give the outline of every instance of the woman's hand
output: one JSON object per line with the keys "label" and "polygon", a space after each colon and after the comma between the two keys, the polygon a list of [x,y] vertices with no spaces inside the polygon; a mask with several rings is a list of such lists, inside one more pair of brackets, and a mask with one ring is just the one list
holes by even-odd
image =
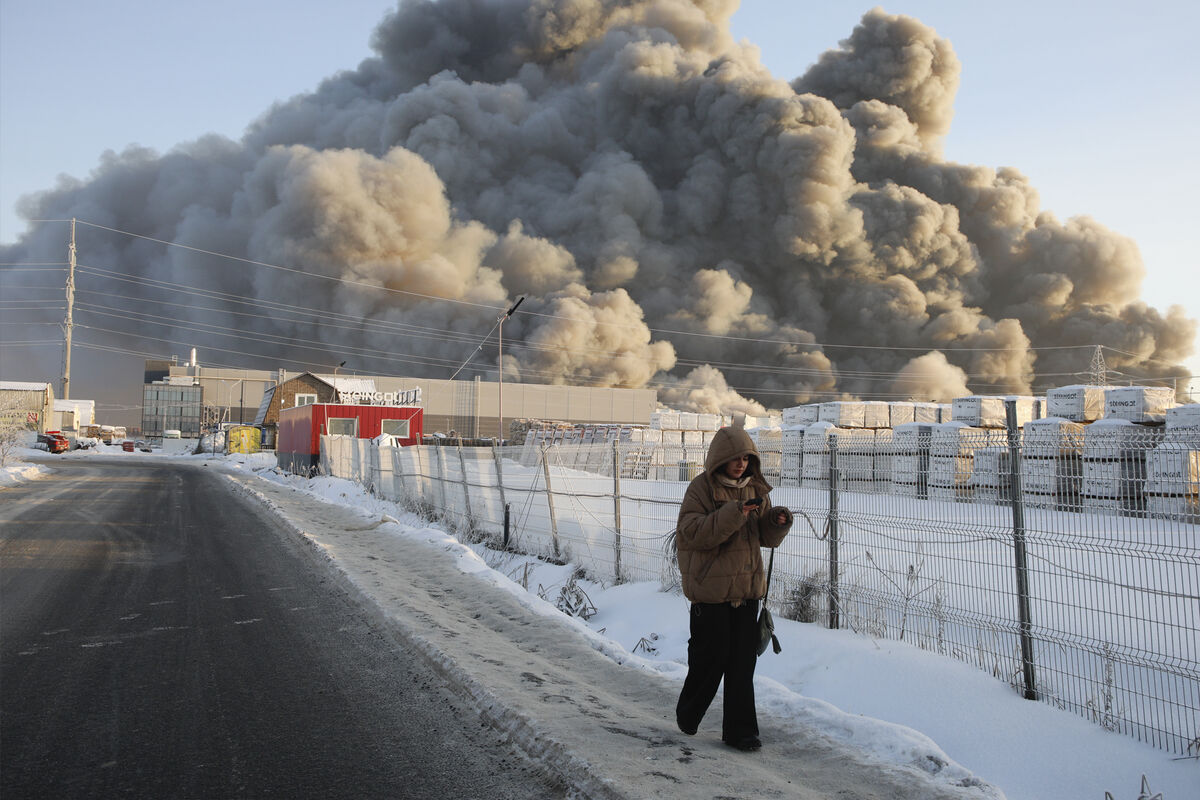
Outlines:
{"label": "woman's hand", "polygon": [[782,510],[776,510],[774,517],[775,524],[781,526],[787,524],[788,520],[788,513]]}

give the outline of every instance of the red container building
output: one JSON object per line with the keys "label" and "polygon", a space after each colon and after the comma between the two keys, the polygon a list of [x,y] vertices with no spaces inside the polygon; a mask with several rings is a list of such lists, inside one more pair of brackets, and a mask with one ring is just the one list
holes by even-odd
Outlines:
{"label": "red container building", "polygon": [[404,446],[420,444],[423,432],[423,409],[414,406],[357,405],[352,404],[310,404],[280,410],[276,451],[279,467],[297,474],[312,475],[319,463],[320,451],[320,436],[325,435],[347,435],[365,439],[372,439],[384,433],[395,436],[398,443]]}

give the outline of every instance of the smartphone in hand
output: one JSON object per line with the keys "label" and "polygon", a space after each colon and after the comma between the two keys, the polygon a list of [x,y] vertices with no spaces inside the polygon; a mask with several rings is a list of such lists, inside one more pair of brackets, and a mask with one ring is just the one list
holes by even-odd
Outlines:
{"label": "smartphone in hand", "polygon": [[760,497],[757,497],[744,501],[743,506],[746,507],[755,508],[763,505],[764,499]]}

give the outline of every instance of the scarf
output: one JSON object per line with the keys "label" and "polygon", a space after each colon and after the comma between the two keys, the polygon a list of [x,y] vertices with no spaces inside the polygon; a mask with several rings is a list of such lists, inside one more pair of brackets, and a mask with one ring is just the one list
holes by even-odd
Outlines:
{"label": "scarf", "polygon": [[741,489],[748,485],[752,476],[747,472],[742,478],[735,480],[729,477],[722,471],[716,474],[715,479],[722,485],[730,488]]}

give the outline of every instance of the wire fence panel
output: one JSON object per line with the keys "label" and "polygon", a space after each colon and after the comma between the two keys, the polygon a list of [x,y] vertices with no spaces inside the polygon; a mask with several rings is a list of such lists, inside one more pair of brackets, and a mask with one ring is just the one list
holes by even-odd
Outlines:
{"label": "wire fence panel", "polygon": [[[1038,420],[1010,439],[1005,430],[918,423],[882,430],[837,428],[827,422],[759,437],[758,445],[774,503],[794,510],[796,523],[776,555],[772,601],[784,617],[902,641],[973,664],[1023,693],[1174,753],[1195,755],[1200,745],[1200,443],[1148,426]],[[555,444],[550,440],[500,448],[459,446],[377,447],[345,436],[322,439],[322,470],[348,478],[431,519],[439,519],[462,536],[577,566],[595,580],[658,581],[667,589],[680,585],[671,539],[683,493],[704,462],[704,445],[637,441]]]}

